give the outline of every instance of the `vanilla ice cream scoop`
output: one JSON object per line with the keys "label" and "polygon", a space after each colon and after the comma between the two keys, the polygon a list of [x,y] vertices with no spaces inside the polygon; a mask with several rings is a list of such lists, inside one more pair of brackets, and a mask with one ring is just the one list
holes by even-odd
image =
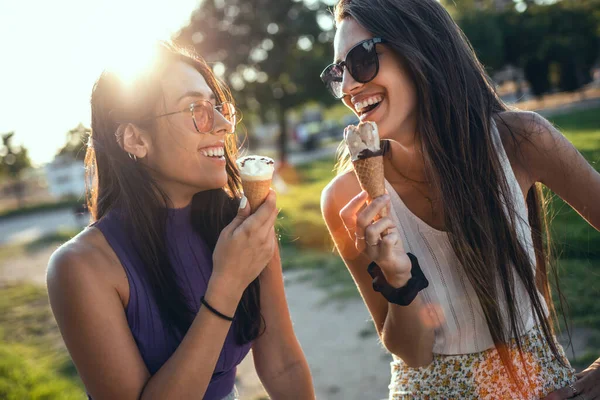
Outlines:
{"label": "vanilla ice cream scoop", "polygon": [[268,157],[255,155],[251,155],[237,159],[237,164],[241,174],[242,180],[256,181],[271,180],[274,172],[274,160]]}
{"label": "vanilla ice cream scoop", "polygon": [[347,126],[344,131],[344,137],[353,161],[364,158],[372,157],[381,153],[380,142],[377,125],[371,121],[361,122],[358,126],[352,125]]}

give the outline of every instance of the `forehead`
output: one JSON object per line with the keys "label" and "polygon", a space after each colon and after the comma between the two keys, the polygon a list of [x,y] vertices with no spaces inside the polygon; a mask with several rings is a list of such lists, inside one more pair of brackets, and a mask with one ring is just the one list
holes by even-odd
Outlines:
{"label": "forehead", "polygon": [[193,67],[181,61],[177,61],[167,68],[162,78],[162,83],[164,95],[167,104],[171,104],[175,103],[183,96],[187,93],[191,93],[198,94],[192,97],[201,97],[207,99],[211,99],[215,97],[211,89],[208,85],[204,77]]}
{"label": "forehead", "polygon": [[337,61],[343,60],[348,52],[353,46],[362,41],[373,37],[373,35],[357,22],[354,18],[347,17],[340,23],[334,37],[334,59]]}

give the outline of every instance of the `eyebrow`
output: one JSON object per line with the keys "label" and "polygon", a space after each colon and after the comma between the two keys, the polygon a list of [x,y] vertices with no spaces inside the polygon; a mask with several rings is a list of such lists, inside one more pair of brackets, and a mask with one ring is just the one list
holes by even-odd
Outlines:
{"label": "eyebrow", "polygon": [[199,97],[203,99],[214,100],[216,99],[215,95],[212,93],[208,96],[205,95],[207,94],[202,92],[196,91],[188,91],[178,98],[177,101],[178,102],[184,98],[189,97]]}

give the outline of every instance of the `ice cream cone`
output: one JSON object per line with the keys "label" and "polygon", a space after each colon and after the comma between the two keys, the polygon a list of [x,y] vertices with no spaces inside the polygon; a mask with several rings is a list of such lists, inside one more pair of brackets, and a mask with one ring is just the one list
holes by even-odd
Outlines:
{"label": "ice cream cone", "polygon": [[[355,173],[362,189],[366,191],[372,199],[374,199],[385,194],[383,156],[377,156],[355,160],[353,162]],[[385,207],[380,213],[380,217],[384,217],[387,216],[387,210]]]}
{"label": "ice cream cone", "polygon": [[254,212],[265,200],[268,195],[271,184],[271,179],[267,180],[242,180],[242,184],[244,192],[244,194],[247,198],[251,208],[251,211]]}
{"label": "ice cream cone", "polygon": [[274,170],[274,161],[268,157],[254,155],[240,158],[236,161],[240,172],[244,194],[248,200],[253,213],[265,200],[269,193]]}
{"label": "ice cream cone", "polygon": [[[357,126],[351,125],[347,127],[344,132],[344,137],[351,156],[355,172],[360,184],[361,188],[367,192],[372,200],[386,193],[385,192],[383,158],[381,149],[381,145],[377,125],[373,122],[362,122]],[[387,217],[387,209],[383,209],[380,213],[380,217]]]}

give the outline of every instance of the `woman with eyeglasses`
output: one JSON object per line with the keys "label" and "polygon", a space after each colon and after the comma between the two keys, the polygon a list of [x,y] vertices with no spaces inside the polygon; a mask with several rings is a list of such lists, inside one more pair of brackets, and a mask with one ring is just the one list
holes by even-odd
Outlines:
{"label": "woman with eyeglasses", "polygon": [[[359,186],[346,151],[340,158],[338,174],[322,193],[322,210],[328,229],[371,314],[382,344],[392,353],[390,399],[515,399],[564,398],[580,395],[590,400],[600,392],[598,363],[576,376],[554,334],[546,254],[542,184],[558,194],[595,228],[600,230],[600,176],[562,134],[538,114],[511,110],[499,98],[466,39],[444,8],[435,0],[341,0],[335,8],[336,32],[334,43],[335,63],[327,67],[320,76],[330,92],[364,121],[374,121],[383,140],[386,195],[371,200]],[[386,207],[388,217],[376,217]]]}
{"label": "woman with eyeglasses", "polygon": [[272,399],[314,399],[309,368],[294,333],[285,299],[280,259],[274,229],[277,211],[274,191],[252,215],[241,190],[239,173],[235,161],[237,148],[234,134],[239,117],[229,92],[202,59],[163,42],[158,46],[157,63],[130,83],[111,72],[103,72],[91,92],[92,130],[85,161],[90,185],[86,196],[94,223],[54,253],[48,266],[47,281],[51,305],[65,342],[91,399],[237,399],[235,385],[236,367],[252,348],[256,371]]}

